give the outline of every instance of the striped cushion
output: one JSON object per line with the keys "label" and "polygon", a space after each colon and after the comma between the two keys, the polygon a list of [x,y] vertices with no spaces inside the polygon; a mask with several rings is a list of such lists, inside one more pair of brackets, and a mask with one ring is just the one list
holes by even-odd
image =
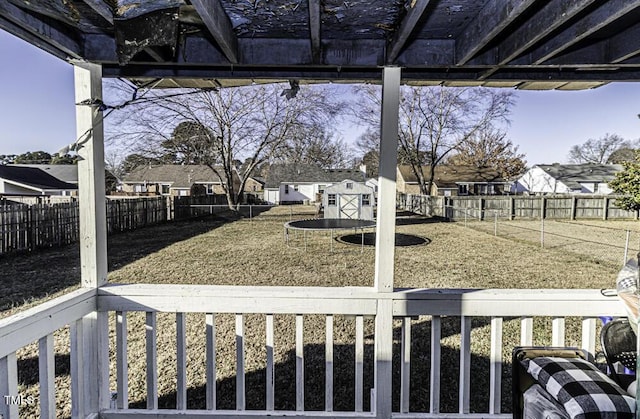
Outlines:
{"label": "striped cushion", "polygon": [[635,417],[635,399],[631,397],[612,380],[590,363],[579,358],[538,357],[521,361],[528,373],[550,393],[566,410],[571,419],[631,419]]}

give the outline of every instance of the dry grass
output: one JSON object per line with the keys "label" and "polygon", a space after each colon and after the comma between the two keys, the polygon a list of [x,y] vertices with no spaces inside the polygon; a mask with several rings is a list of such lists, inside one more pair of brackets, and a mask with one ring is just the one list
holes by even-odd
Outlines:
{"label": "dry grass", "polygon": [[[366,286],[374,284],[374,249],[333,242],[332,252],[328,233],[313,233],[306,236],[306,250],[302,233],[290,236],[289,246],[284,239],[283,222],[292,217],[292,208],[281,207],[262,214],[253,221],[216,218],[163,225],[110,237],[109,248],[110,282],[129,283],[167,283],[320,286]],[[546,249],[465,228],[461,225],[408,217],[399,219],[398,232],[422,236],[430,242],[421,246],[396,248],[396,286],[428,288],[613,288],[619,264],[597,262],[555,249]],[[3,282],[10,285],[11,292],[0,299],[4,316],[49,296],[68,291],[79,282],[77,246],[1,260]],[[294,316],[276,316],[276,408],[295,409],[295,373]],[[324,401],[324,316],[305,316],[305,337],[306,409],[322,409]],[[336,352],[335,409],[340,410],[353,409],[354,318],[337,317],[334,329]],[[217,370],[219,408],[233,408],[235,404],[235,319],[228,315],[217,315],[216,320],[218,347]],[[428,410],[428,395],[430,318],[423,316],[412,321],[412,411]],[[175,316],[169,313],[158,315],[158,353],[160,403],[164,407],[175,406]],[[204,315],[189,314],[187,319],[189,408],[202,407],[204,399]],[[473,320],[472,349],[472,411],[487,411],[488,374],[489,318],[477,318]],[[443,411],[457,411],[457,390],[460,325],[458,319],[444,319],[442,331],[443,373],[441,378]],[[130,313],[129,318],[129,397],[133,405],[143,407],[146,398],[145,385],[143,313]],[[247,388],[263,389],[266,363],[264,347],[264,315],[245,315]],[[69,414],[69,396],[63,390],[68,380],[68,330],[56,332],[58,396],[61,417]],[[20,351],[20,381],[22,390],[37,395],[37,350],[32,346]],[[365,323],[365,410],[372,384],[373,324],[369,318]],[[519,342],[519,322],[506,319],[504,334],[505,359],[509,359],[509,349]],[[548,319],[537,319],[535,343],[543,344],[549,341]],[[578,345],[580,326],[578,319],[569,319],[566,345]],[[264,390],[247,392],[247,408],[264,408]],[[503,410],[510,411],[510,373],[505,365],[503,391]],[[399,365],[400,325],[396,324],[394,338],[396,372]],[[313,208],[296,207],[294,218],[313,217]],[[394,409],[398,408],[398,374],[394,378]],[[36,407],[22,410],[26,416],[38,413]]]}

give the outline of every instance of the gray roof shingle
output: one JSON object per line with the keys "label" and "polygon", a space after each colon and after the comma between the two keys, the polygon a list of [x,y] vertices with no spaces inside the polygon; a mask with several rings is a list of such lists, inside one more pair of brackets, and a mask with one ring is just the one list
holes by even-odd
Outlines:
{"label": "gray roof shingle", "polygon": [[23,167],[12,165],[0,165],[0,177],[14,182],[45,190],[73,190],[77,189],[77,185],[62,181],[37,167]]}
{"label": "gray roof shingle", "polygon": [[315,165],[303,164],[274,164],[269,169],[265,182],[265,188],[277,188],[283,183],[333,183],[340,182],[346,179],[364,182],[365,176],[363,172],[357,169],[323,169]]}
{"label": "gray roof shingle", "polygon": [[615,174],[623,170],[623,165],[605,164],[554,164],[550,165],[535,165],[557,180],[563,183],[572,189],[581,189],[580,183],[597,182],[609,182],[615,178]]}

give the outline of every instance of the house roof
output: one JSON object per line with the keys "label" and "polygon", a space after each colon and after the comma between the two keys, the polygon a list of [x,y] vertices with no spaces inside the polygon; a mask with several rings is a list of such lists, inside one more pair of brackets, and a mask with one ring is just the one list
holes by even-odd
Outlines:
{"label": "house roof", "polygon": [[[219,183],[220,179],[207,165],[147,165],[145,166],[139,166],[123,177],[123,182],[128,183],[143,183],[147,182],[154,183],[166,183],[170,184],[172,188],[190,188],[193,183]],[[221,173],[224,180],[224,173]]]}
{"label": "house roof", "polygon": [[48,173],[36,167],[23,167],[12,165],[0,165],[0,178],[42,190],[73,190],[77,189],[77,185],[65,182],[60,180]]}
{"label": "house roof", "polygon": [[78,174],[77,165],[67,164],[54,165],[50,164],[15,164],[12,166],[23,167],[28,167],[37,168],[46,172],[58,179],[65,182],[76,184],[78,183]]}
{"label": "house roof", "polygon": [[0,27],[62,59],[101,63],[104,76],[136,78],[141,81],[165,77],[164,86],[188,86],[211,87],[300,79],[324,81],[336,79],[379,82],[383,65],[402,66],[404,82],[417,84],[480,85],[529,89],[587,89],[614,81],[640,80],[640,40],[637,36],[640,4],[632,1],[441,0],[435,1],[377,0],[327,0],[321,1],[279,0],[257,1],[213,0],[165,0],[143,1],[121,0],[80,0],[32,1],[0,0]]}
{"label": "house roof", "polygon": [[561,182],[571,189],[581,189],[580,183],[587,183],[592,182],[603,183],[607,183],[615,178],[615,174],[623,170],[623,166],[615,164],[554,164],[550,165],[537,165],[535,166],[545,171],[548,175]]}
{"label": "house roof", "polygon": [[333,183],[340,182],[346,179],[351,179],[355,181],[364,182],[365,174],[357,169],[323,169],[315,165],[303,164],[274,164],[269,169],[265,182],[265,188],[277,188],[283,183]]}
{"label": "house roof", "polygon": [[[435,168],[434,178],[433,181],[438,188],[456,188],[458,183],[506,183],[496,169],[487,167],[481,168],[470,166],[458,166],[440,165]],[[406,183],[417,183],[419,182],[410,165],[402,165],[398,167],[400,174]],[[426,174],[429,170],[429,166],[421,166],[422,172]]]}

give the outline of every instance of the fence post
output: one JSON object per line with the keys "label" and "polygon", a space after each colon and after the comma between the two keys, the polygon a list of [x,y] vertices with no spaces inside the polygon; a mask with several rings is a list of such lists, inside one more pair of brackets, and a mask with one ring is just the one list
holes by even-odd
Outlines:
{"label": "fence post", "polygon": [[572,205],[571,209],[570,220],[574,220],[576,219],[577,203],[577,196],[574,195],[572,198]]}
{"label": "fence post", "polygon": [[484,199],[480,197],[479,200],[479,209],[478,220],[481,221],[482,221],[484,217],[485,201]]}
{"label": "fence post", "polygon": [[604,196],[603,197],[603,217],[602,219],[606,221],[608,217],[608,197]]}
{"label": "fence post", "polygon": [[509,200],[509,220],[513,220],[514,219],[515,211],[515,199],[514,197],[510,197]]}
{"label": "fence post", "polygon": [[544,248],[544,223],[545,219],[543,218],[541,218],[541,238],[540,236],[541,243],[541,247]]}
{"label": "fence post", "polygon": [[626,263],[628,256],[629,245],[630,239],[630,230],[627,229],[626,232],[625,244],[623,262],[622,260],[622,265],[623,267]]}
{"label": "fence post", "polygon": [[497,232],[498,220],[498,212],[496,211],[494,211],[494,236],[498,237],[497,236]]}

